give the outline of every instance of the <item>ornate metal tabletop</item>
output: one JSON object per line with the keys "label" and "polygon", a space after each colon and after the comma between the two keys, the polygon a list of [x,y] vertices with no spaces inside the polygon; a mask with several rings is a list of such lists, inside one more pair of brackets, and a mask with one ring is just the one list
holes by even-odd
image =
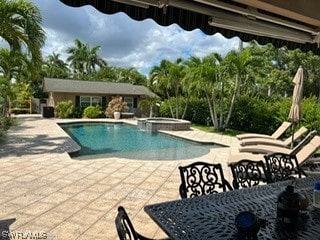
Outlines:
{"label": "ornate metal tabletop", "polygon": [[315,208],[310,204],[305,213],[300,213],[297,227],[284,228],[276,221],[277,195],[293,182],[296,191],[305,189],[311,201],[314,184],[318,179],[319,182],[320,177],[309,177],[290,181],[286,181],[270,184],[204,196],[167,202],[145,206],[145,210],[156,223],[173,239],[189,240],[232,239],[237,239],[237,230],[235,226],[235,218],[237,214],[243,211],[252,211],[259,219],[265,219],[267,223],[265,227],[260,229],[258,235],[258,239],[282,239],[311,239],[320,240],[320,209]]}

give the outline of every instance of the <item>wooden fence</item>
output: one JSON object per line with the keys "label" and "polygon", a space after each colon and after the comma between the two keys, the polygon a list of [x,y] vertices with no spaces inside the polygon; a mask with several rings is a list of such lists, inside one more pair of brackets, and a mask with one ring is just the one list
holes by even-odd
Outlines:
{"label": "wooden fence", "polygon": [[27,99],[25,100],[15,100],[9,103],[9,114],[12,114],[12,112],[17,111],[26,111],[31,114],[32,114],[32,99]]}

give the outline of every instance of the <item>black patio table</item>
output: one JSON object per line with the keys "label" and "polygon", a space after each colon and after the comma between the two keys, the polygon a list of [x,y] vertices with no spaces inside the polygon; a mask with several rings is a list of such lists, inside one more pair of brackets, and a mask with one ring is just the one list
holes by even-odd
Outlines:
{"label": "black patio table", "polygon": [[[320,210],[312,206],[312,195],[315,182],[320,180],[320,177],[308,177],[291,181],[286,181],[237,190],[197,197],[149,205],[145,206],[144,210],[167,234],[171,239],[189,240],[232,239],[239,239],[235,225],[235,218],[238,213],[244,211],[252,211],[259,219],[265,219],[267,223],[265,227],[261,228],[257,236],[260,239],[279,239],[283,240],[288,239],[311,239],[320,240]],[[284,227],[277,222],[276,218],[278,194],[291,184],[295,185],[295,191],[306,190],[310,201],[307,211],[299,215],[298,225],[294,227]]]}

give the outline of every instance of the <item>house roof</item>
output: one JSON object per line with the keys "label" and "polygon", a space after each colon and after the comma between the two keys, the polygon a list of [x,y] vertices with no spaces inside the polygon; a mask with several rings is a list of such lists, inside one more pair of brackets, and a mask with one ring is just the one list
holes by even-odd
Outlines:
{"label": "house roof", "polygon": [[139,95],[146,96],[144,95],[152,96],[156,96],[155,94],[145,87],[140,85],[135,85],[128,83],[120,83],[97,81],[90,81],[76,80],[64,79],[48,78],[44,78],[43,87],[43,92],[61,92],[74,93],[97,94],[101,94],[124,95]]}

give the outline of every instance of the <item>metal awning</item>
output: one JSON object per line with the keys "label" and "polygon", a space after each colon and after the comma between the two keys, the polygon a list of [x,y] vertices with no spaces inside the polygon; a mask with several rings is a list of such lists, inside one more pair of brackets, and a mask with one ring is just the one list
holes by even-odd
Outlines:
{"label": "metal awning", "polygon": [[272,43],[276,47],[280,47],[285,46],[289,49],[299,48],[303,51],[312,51],[317,54],[320,54],[319,42],[320,16],[317,11],[320,9],[320,1],[316,0],[301,0],[289,1],[267,0],[163,0],[59,0],[68,6],[77,7],[87,5],[91,5],[100,11],[107,14],[113,14],[119,12],[123,12],[133,19],[138,21],[150,18],[162,26],[167,26],[175,23],[187,31],[199,29],[209,36],[219,32],[226,38],[231,38],[237,36],[245,42],[255,40],[260,44]]}

